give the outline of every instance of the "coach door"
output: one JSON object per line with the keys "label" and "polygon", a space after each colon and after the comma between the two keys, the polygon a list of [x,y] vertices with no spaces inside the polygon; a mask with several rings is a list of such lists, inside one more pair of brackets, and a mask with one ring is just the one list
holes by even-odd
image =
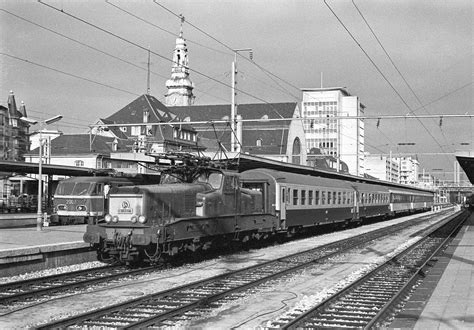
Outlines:
{"label": "coach door", "polygon": [[280,185],[279,188],[279,196],[277,196],[279,202],[278,202],[280,210],[280,220],[282,221],[286,220],[286,205],[288,196],[287,195],[287,190],[286,186],[282,185]]}
{"label": "coach door", "polygon": [[360,198],[359,194],[361,194],[356,190],[354,190],[353,201],[354,199],[353,208],[353,220],[357,220],[359,217],[359,210]]}

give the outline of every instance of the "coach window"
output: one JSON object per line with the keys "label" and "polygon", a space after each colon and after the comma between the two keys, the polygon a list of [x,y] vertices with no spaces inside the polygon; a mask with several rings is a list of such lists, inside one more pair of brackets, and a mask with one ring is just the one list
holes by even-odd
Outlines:
{"label": "coach window", "polygon": [[306,205],[306,190],[301,190],[301,205]]}
{"label": "coach window", "polygon": [[326,204],[326,193],[325,191],[321,191],[321,203],[322,205]]}
{"label": "coach window", "polygon": [[317,189],[315,192],[315,205],[318,205],[319,203],[319,192]]}
{"label": "coach window", "polygon": [[345,191],[343,192],[342,193],[342,204],[343,204],[345,205],[347,200],[346,199],[347,195]]}
{"label": "coach window", "polygon": [[298,191],[297,189],[293,189],[293,205],[298,205]]}
{"label": "coach window", "polygon": [[327,192],[328,196],[327,204],[331,204],[332,196],[332,192]]}
{"label": "coach window", "polygon": [[313,205],[313,190],[309,190],[308,193],[308,205]]}
{"label": "coach window", "polygon": [[337,203],[340,205],[342,201],[341,200],[341,194],[343,193],[339,192],[337,194]]}
{"label": "coach window", "polygon": [[76,160],[74,163],[76,167],[83,167],[84,165],[84,161],[82,160]]}
{"label": "coach window", "polygon": [[336,194],[338,193],[334,192],[333,193],[333,204],[336,204],[337,199],[337,195]]}

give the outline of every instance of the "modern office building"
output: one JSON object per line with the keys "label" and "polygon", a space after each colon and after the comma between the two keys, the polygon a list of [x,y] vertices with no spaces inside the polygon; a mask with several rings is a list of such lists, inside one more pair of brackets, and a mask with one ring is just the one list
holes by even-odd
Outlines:
{"label": "modern office building", "polygon": [[350,94],[345,88],[336,87],[334,88],[303,88],[302,115],[306,141],[306,146],[307,152],[313,148],[319,148],[322,153],[335,158],[346,163],[350,174],[357,175],[361,175],[365,174],[364,167],[364,123],[363,119],[354,118],[352,119],[343,119],[343,117],[348,117],[363,116],[365,107],[361,102],[358,97]]}
{"label": "modern office building", "polygon": [[380,180],[392,182],[396,183],[400,183],[400,160],[395,158],[385,156],[377,155],[365,155],[365,173]]}
{"label": "modern office building", "polygon": [[400,183],[410,185],[416,185],[418,182],[418,177],[420,165],[418,160],[414,158],[410,157],[402,157],[397,159],[400,166]]}

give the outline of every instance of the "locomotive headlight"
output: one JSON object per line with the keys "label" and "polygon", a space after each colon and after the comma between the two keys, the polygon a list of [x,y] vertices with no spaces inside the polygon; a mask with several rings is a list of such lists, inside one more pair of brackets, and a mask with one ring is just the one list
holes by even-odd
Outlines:
{"label": "locomotive headlight", "polygon": [[86,211],[86,206],[82,205],[78,205],[76,208],[77,211]]}
{"label": "locomotive headlight", "polygon": [[144,223],[145,223],[147,219],[146,218],[146,217],[142,215],[138,217],[138,221],[143,224]]}
{"label": "locomotive headlight", "polygon": [[105,219],[106,222],[109,223],[112,221],[112,216],[110,214],[106,214],[104,219]]}
{"label": "locomotive headlight", "polygon": [[112,218],[112,222],[117,223],[119,220],[118,216],[113,216]]}
{"label": "locomotive headlight", "polygon": [[134,223],[136,223],[138,219],[136,215],[133,215],[131,218],[131,222]]}

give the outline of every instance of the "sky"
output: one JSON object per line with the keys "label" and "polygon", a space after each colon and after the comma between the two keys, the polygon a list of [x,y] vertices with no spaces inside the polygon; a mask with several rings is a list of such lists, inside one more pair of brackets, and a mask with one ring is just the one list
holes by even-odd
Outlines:
{"label": "sky", "polygon": [[24,100],[29,118],[41,120],[60,114],[65,118],[50,127],[68,133],[83,133],[100,118],[108,117],[147,91],[147,62],[150,49],[151,94],[163,102],[166,91],[165,82],[170,77],[172,54],[181,23],[178,15],[184,15],[183,36],[187,40],[190,74],[194,86],[195,104],[229,104],[231,100],[231,67],[235,49],[252,48],[253,62],[248,60],[248,52],[240,52],[237,61],[238,103],[285,102],[301,102],[301,88],[320,87],[344,87],[366,106],[366,116],[419,114],[440,116],[420,119],[406,118],[365,121],[365,150],[373,154],[390,153],[394,156],[412,154],[420,160],[421,167],[442,179],[453,180],[454,152],[473,150],[474,119],[468,117],[440,118],[448,114],[473,114],[473,0],[353,0],[303,0],[299,1],[277,0],[191,0],[179,1],[146,0],[138,1],[112,0],[105,1],[79,0],[0,0],[0,104],[6,105],[10,91],[14,91],[17,104]]}

